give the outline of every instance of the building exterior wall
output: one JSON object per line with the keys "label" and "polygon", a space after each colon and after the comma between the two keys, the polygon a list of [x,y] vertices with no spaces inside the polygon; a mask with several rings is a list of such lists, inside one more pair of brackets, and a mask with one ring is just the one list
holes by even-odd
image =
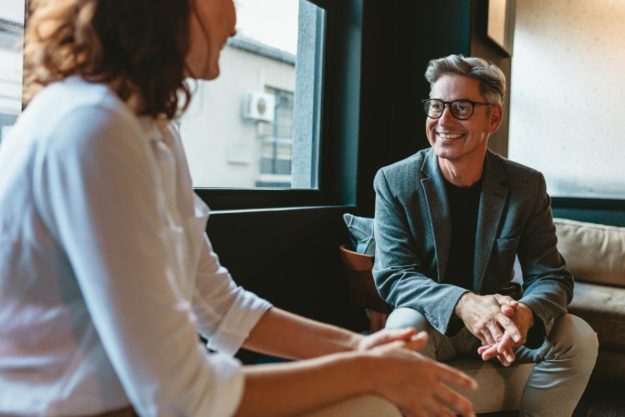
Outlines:
{"label": "building exterior wall", "polygon": [[195,187],[254,187],[260,172],[260,124],[266,122],[243,119],[242,108],[245,95],[252,92],[265,92],[268,87],[293,92],[295,88],[295,68],[293,64],[250,52],[228,45],[223,51],[221,57],[221,74],[218,79],[208,82],[191,83],[194,90],[194,97],[188,110],[180,120],[180,129],[190,166]]}
{"label": "building exterior wall", "polygon": [[21,42],[20,37],[24,26],[20,23],[0,17],[0,142],[7,133],[9,128],[14,122],[21,109],[22,75],[23,60],[21,48]]}

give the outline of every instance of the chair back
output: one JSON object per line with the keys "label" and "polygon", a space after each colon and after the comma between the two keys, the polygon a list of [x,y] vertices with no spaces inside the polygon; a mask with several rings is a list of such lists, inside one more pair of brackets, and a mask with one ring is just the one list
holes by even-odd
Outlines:
{"label": "chair back", "polygon": [[391,312],[392,307],[381,298],[375,286],[372,274],[374,259],[372,255],[367,255],[352,251],[345,244],[339,247],[346,275],[348,282],[351,300],[354,305],[365,309],[387,314]]}

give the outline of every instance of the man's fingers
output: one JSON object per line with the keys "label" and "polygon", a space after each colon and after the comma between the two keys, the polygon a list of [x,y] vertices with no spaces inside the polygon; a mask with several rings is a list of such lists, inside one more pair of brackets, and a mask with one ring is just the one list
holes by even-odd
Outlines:
{"label": "man's fingers", "polygon": [[500,340],[503,335],[503,332],[501,328],[497,322],[491,321],[489,322],[488,322],[486,326],[490,333],[494,341],[497,342]]}
{"label": "man's fingers", "polygon": [[488,328],[485,328],[480,330],[479,337],[483,344],[491,345],[496,343],[496,341]]}
{"label": "man's fingers", "polygon": [[478,351],[483,361],[488,361],[497,356],[498,354],[497,349],[497,345],[495,344],[493,345],[487,346],[486,349],[485,349],[480,352]]}
{"label": "man's fingers", "polygon": [[498,323],[504,328],[507,333],[509,333],[513,340],[517,343],[521,341],[521,335],[519,329],[511,318],[500,312],[495,318]]}
{"label": "man's fingers", "polygon": [[496,357],[504,366],[508,366],[516,360],[516,356],[512,348],[512,341],[508,335],[504,334],[501,341],[499,343],[488,346],[482,346],[478,348],[478,353],[481,357],[483,361],[488,361]]}
{"label": "man's fingers", "polygon": [[513,350],[514,344],[509,334],[505,333],[500,342],[497,346],[497,352],[505,357],[510,364],[515,360],[515,355]]}
{"label": "man's fingers", "polygon": [[494,294],[494,296],[497,301],[501,306],[505,305],[509,305],[510,306],[515,307],[518,305],[518,301],[517,301],[513,298],[512,297],[499,294]]}
{"label": "man's fingers", "polygon": [[506,356],[502,355],[497,355],[497,358],[502,365],[506,367],[510,366],[510,365],[512,362],[508,360],[508,359]]}
{"label": "man's fingers", "polygon": [[479,355],[482,355],[482,353],[488,350],[493,348],[494,347],[496,351],[496,345],[483,345],[479,347],[477,351]]}
{"label": "man's fingers", "polygon": [[483,361],[489,361],[494,358],[497,358],[501,364],[507,367],[512,363],[506,356],[497,352],[497,348],[496,345],[490,347],[482,352],[480,354]]}
{"label": "man's fingers", "polygon": [[515,308],[508,305],[504,305],[502,306],[501,307],[501,312],[507,316],[509,317],[513,317],[515,313]]}
{"label": "man's fingers", "polygon": [[498,344],[497,345],[497,349],[498,353],[503,353],[507,350],[511,350],[513,348],[514,344],[514,343],[511,337],[508,333],[505,333]]}

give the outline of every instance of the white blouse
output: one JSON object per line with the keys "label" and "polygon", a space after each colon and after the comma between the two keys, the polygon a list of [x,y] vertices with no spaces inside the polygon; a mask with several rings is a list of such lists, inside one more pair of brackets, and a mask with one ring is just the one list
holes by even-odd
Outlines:
{"label": "white blouse", "polygon": [[[47,87],[32,101],[0,148],[0,414],[36,416],[70,416],[96,414],[130,405],[142,416],[230,416],[235,412],[243,392],[242,365],[230,356],[238,349],[270,304],[235,285],[226,269],[221,266],[204,231],[209,209],[195,196],[178,134],[168,123],[138,117],[105,86],[74,77]],[[197,330],[208,340],[209,347],[218,352],[210,354],[198,342]]]}

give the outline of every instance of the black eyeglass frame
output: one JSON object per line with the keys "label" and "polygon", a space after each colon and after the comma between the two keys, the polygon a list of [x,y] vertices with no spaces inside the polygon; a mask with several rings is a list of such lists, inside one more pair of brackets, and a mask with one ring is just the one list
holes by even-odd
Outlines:
{"label": "black eyeglass frame", "polygon": [[[472,100],[466,99],[459,99],[451,101],[446,101],[439,99],[424,99],[421,101],[424,110],[427,117],[433,119],[437,119],[441,118],[443,114],[446,107],[449,107],[451,113],[453,117],[459,120],[467,120],[474,114],[475,106],[480,105],[493,105],[493,103],[483,102],[477,102]],[[472,105],[470,114],[466,117],[463,118],[456,115],[453,109],[452,104],[456,103],[458,102],[470,103]],[[431,117],[426,107],[426,103],[432,102],[434,101],[443,103],[443,109],[438,117]]]}

